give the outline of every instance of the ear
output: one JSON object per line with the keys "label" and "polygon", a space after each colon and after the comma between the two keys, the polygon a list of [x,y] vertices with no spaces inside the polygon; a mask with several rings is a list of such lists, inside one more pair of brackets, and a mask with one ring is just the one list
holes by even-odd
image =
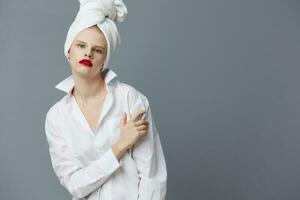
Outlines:
{"label": "ear", "polygon": [[70,53],[69,55],[70,50],[68,50],[67,55],[67,59],[70,60]]}

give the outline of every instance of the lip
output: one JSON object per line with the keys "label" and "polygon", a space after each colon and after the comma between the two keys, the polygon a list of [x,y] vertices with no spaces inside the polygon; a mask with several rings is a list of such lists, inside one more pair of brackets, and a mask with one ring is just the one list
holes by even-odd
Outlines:
{"label": "lip", "polygon": [[91,61],[87,59],[83,59],[79,61],[79,63],[89,67],[92,67],[93,65]]}

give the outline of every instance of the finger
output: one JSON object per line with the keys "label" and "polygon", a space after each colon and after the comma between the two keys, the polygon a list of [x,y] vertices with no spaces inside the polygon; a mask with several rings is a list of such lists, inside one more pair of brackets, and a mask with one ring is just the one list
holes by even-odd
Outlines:
{"label": "finger", "polygon": [[127,116],[125,112],[123,112],[121,116],[121,125],[124,126],[126,124],[127,120]]}
{"label": "finger", "polygon": [[144,111],[143,113],[138,116],[137,117],[135,121],[144,120],[145,120],[145,115],[146,115]]}
{"label": "finger", "polygon": [[137,121],[145,114],[145,110],[141,110],[137,112],[136,111],[136,115],[133,117],[133,121]]}
{"label": "finger", "polygon": [[139,131],[146,130],[147,129],[147,125],[141,125],[137,127],[138,132]]}
{"label": "finger", "polygon": [[138,126],[144,124],[149,124],[149,122],[145,120],[142,119],[133,123],[135,124],[133,125]]}
{"label": "finger", "polygon": [[146,134],[148,132],[145,130],[141,130],[143,131],[139,131],[139,135],[142,136]]}
{"label": "finger", "polygon": [[144,114],[145,115],[142,115],[141,119],[144,120],[146,119],[146,110]]}
{"label": "finger", "polygon": [[132,119],[131,117],[131,121],[135,121],[139,119],[145,112],[145,110],[140,110],[142,111],[139,111],[133,114]]}

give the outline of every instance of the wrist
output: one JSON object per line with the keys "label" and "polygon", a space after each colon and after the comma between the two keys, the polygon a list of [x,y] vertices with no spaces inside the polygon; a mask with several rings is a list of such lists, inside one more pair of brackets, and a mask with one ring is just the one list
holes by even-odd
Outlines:
{"label": "wrist", "polygon": [[118,141],[112,145],[112,149],[115,155],[118,159],[119,160],[126,151],[127,149],[127,145],[124,143],[120,141]]}
{"label": "wrist", "polygon": [[122,153],[127,152],[125,151],[129,148],[128,144],[122,141],[118,141],[116,144]]}

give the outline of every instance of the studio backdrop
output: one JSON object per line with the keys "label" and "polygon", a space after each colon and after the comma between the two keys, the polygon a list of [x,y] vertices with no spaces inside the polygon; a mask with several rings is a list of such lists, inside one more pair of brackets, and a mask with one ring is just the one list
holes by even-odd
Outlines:
{"label": "studio backdrop", "polygon": [[[159,131],[168,171],[167,200],[192,199],[197,200],[300,200],[300,77],[300,3],[296,0],[205,0],[201,1],[183,0],[129,0],[124,1],[128,9],[128,15],[125,21],[117,25],[123,42],[111,57],[111,67],[116,73],[121,81],[133,85],[149,99],[155,122]],[[71,74],[70,67],[63,53],[63,46],[68,28],[78,10],[78,1],[57,0],[47,1],[43,0],[11,1],[0,0],[0,156],[0,200],[36,200],[71,199],[70,195],[60,184],[51,166],[44,128],[45,115],[51,105],[61,99],[64,93],[54,88],[57,83]]]}

